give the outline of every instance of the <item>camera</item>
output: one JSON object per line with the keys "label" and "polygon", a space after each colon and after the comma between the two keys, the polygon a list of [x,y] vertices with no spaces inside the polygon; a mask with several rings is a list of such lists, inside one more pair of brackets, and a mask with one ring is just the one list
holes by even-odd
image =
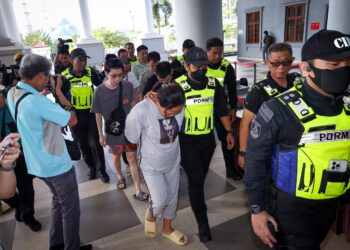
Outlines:
{"label": "camera", "polygon": [[70,43],[74,41],[71,39],[66,39],[58,38],[57,48],[58,52],[58,53],[62,53],[70,51],[69,50],[69,45],[65,44],[68,43]]}

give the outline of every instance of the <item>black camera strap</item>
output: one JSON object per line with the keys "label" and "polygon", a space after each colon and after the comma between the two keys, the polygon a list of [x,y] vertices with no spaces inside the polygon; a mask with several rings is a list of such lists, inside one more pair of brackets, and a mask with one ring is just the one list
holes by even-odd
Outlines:
{"label": "black camera strap", "polygon": [[19,107],[20,102],[27,96],[33,93],[27,92],[23,94],[17,101],[15,107],[15,122],[17,125],[18,106]]}

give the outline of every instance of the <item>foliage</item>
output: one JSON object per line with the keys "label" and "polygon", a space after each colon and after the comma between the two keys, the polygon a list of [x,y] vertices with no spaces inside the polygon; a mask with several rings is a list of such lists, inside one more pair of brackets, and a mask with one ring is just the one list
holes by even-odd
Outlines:
{"label": "foliage", "polygon": [[56,43],[50,38],[49,34],[41,30],[37,30],[26,34],[26,35],[23,42],[26,46],[31,46],[36,43],[40,41],[41,42],[43,42],[50,47],[50,48],[53,53],[56,49]]}
{"label": "foliage", "polygon": [[155,21],[156,25],[157,29],[158,27],[158,31],[160,34],[160,28],[163,27],[170,25],[168,20],[172,14],[173,12],[172,6],[169,0],[152,0],[152,5],[153,17]]}
{"label": "foliage", "polygon": [[129,40],[127,36],[123,33],[119,31],[115,30],[111,30],[101,27],[103,28],[98,28],[93,30],[93,34],[96,39],[102,42],[106,48],[110,48],[123,47],[125,43]]}

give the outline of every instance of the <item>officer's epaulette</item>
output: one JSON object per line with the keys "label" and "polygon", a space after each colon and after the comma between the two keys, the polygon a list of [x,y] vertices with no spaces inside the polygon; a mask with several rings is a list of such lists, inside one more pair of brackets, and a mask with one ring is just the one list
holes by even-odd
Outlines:
{"label": "officer's epaulette", "polygon": [[255,85],[256,88],[261,89],[267,85],[268,83],[267,78],[266,78],[262,80],[253,85],[253,88]]}
{"label": "officer's epaulette", "polygon": [[288,90],[279,95],[277,98],[281,100],[280,101],[286,105],[289,103],[294,101],[302,97],[300,93],[299,92],[294,90],[295,89],[292,89]]}

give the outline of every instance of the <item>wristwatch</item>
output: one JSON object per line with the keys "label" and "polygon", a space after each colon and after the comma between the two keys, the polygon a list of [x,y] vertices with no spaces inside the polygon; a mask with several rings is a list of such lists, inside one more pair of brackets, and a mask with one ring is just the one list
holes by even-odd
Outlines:
{"label": "wristwatch", "polygon": [[7,168],[4,167],[0,165],[0,171],[5,172],[9,172],[14,171],[14,170],[16,166],[16,160],[12,165],[11,167]]}
{"label": "wristwatch", "polygon": [[266,209],[262,206],[258,205],[252,205],[251,207],[250,205],[250,210],[251,214],[258,214],[264,211]]}
{"label": "wristwatch", "polygon": [[231,133],[233,136],[233,130],[232,129],[230,130],[226,130],[227,135],[229,133]]}
{"label": "wristwatch", "polygon": [[244,157],[245,157],[246,153],[245,151],[239,151],[239,156]]}

